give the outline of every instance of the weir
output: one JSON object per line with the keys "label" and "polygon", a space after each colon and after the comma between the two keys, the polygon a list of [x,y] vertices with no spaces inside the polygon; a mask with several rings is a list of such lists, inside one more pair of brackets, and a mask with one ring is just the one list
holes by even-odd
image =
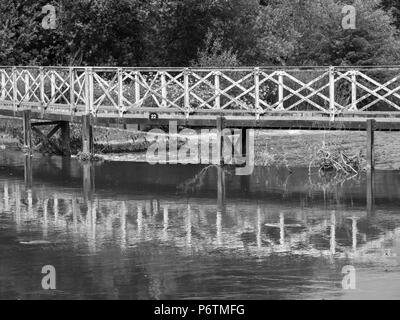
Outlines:
{"label": "weir", "polygon": [[[0,67],[0,115],[22,118],[24,125],[24,144],[26,149],[32,149],[32,130],[47,142],[56,132],[61,131],[62,153],[66,156],[70,155],[70,123],[80,124],[82,128],[82,152],[93,154],[93,126],[119,124],[125,127],[129,124],[148,127],[168,126],[170,121],[175,121],[177,125],[196,129],[216,127],[220,133],[224,129],[243,129],[242,141],[247,142],[247,129],[355,130],[367,132],[367,157],[369,170],[374,170],[374,131],[400,131],[400,66],[386,66],[382,67],[304,67],[208,68],[123,68],[101,67]],[[45,135],[40,130],[40,126],[55,126]],[[247,146],[244,142],[242,152],[246,154]]]}

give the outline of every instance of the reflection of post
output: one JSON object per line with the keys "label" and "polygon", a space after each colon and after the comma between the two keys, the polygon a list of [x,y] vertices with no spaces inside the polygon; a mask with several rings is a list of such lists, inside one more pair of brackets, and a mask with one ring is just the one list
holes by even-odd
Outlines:
{"label": "reflection of post", "polygon": [[70,157],[62,157],[62,171],[65,176],[70,175],[72,170],[72,162]]}
{"label": "reflection of post", "polygon": [[152,210],[152,214],[154,218],[158,215],[159,209],[159,200],[152,200],[151,203]]}
{"label": "reflection of post", "polygon": [[92,209],[92,223],[91,221],[92,229],[92,235],[94,241],[96,237],[97,217],[97,202],[93,202]]}
{"label": "reflection of post", "polygon": [[218,166],[217,168],[218,172],[218,179],[217,186],[218,192],[217,190],[218,196],[218,206],[220,207],[224,206],[225,200],[225,194],[226,196],[225,189],[225,172],[222,166]]}
{"label": "reflection of post", "polygon": [[77,230],[77,209],[78,211],[77,205],[77,201],[75,197],[73,197],[72,202],[72,211],[73,219],[74,231],[76,234]]}
{"label": "reflection of post", "polygon": [[5,211],[9,211],[10,207],[9,209],[9,196],[8,183],[7,180],[4,184],[3,188],[4,192],[3,194],[4,200],[4,207]]}
{"label": "reflection of post", "polygon": [[330,237],[330,250],[331,254],[335,254],[336,252],[336,217],[335,212],[332,212],[331,214],[331,218]]}
{"label": "reflection of post", "polygon": [[31,219],[33,216],[33,201],[32,190],[29,189],[27,192],[28,204],[28,209],[27,211],[29,219]]}
{"label": "reflection of post", "polygon": [[26,189],[31,189],[32,187],[33,178],[32,169],[32,159],[30,154],[28,154],[25,156],[24,165],[24,178]]}
{"label": "reflection of post", "polygon": [[48,199],[44,199],[43,204],[43,236],[46,237],[47,237],[48,229]]}
{"label": "reflection of post", "polygon": [[164,241],[166,241],[168,240],[168,236],[169,218],[169,207],[166,205],[163,209],[163,237]]}
{"label": "reflection of post", "polygon": [[280,214],[280,221],[279,225],[280,231],[280,245],[283,246],[284,246],[285,240],[285,221],[284,214],[282,211]]}
{"label": "reflection of post", "polygon": [[282,211],[280,214],[280,219],[279,224],[273,224],[269,223],[263,224],[266,226],[272,228],[279,228],[280,230],[280,245],[283,246],[284,246],[285,242],[285,228],[290,227],[301,227],[301,225],[299,224],[285,224],[285,219],[284,214]]}
{"label": "reflection of post", "polygon": [[88,230],[88,240],[89,250],[93,253],[96,249],[96,240],[95,242],[96,236],[96,229],[97,213],[96,202],[94,201],[89,201],[87,205],[87,211],[86,222]]}
{"label": "reflection of post", "polygon": [[355,217],[350,218],[352,221],[352,247],[355,252],[357,248],[357,235],[358,231],[357,226],[357,218]]}
{"label": "reflection of post", "polygon": [[16,210],[16,221],[17,227],[18,229],[21,225],[21,209],[20,205],[21,197],[20,190],[20,186],[17,184],[16,186],[15,193],[14,197],[16,205],[15,204]]}
{"label": "reflection of post", "polygon": [[56,195],[54,195],[53,205],[54,219],[55,224],[59,223],[58,222],[58,212],[59,214],[58,207],[58,199]]}
{"label": "reflection of post", "polygon": [[374,170],[370,170],[372,171],[367,171],[367,182],[366,180],[367,186],[367,196],[366,194],[367,202],[367,213],[368,217],[371,217],[374,213],[374,202],[375,193],[374,195],[375,179],[375,174]]}
{"label": "reflection of post", "polygon": [[92,199],[93,197],[94,189],[95,185],[94,180],[94,168],[92,164],[90,163],[83,163],[83,191],[85,202]]}
{"label": "reflection of post", "polygon": [[191,245],[192,235],[192,230],[191,207],[192,206],[188,205],[187,210],[186,230],[186,240],[187,244],[190,248]]}
{"label": "reflection of post", "polygon": [[217,244],[218,246],[222,246],[222,213],[221,208],[218,208],[217,212],[216,225],[216,229],[217,233],[216,236],[217,240]]}
{"label": "reflection of post", "polygon": [[217,233],[217,242],[218,246],[222,246],[222,215],[225,210],[225,172],[222,166],[218,166],[218,183],[217,181],[218,186],[218,190],[217,209],[217,217],[216,221],[217,227],[216,225]]}
{"label": "reflection of post", "polygon": [[257,245],[258,249],[261,249],[262,245],[261,238],[261,209],[259,205],[257,208]]}
{"label": "reflection of post", "polygon": [[126,247],[127,239],[126,232],[127,224],[126,220],[127,212],[127,208],[125,202],[122,202],[121,208],[120,219],[121,237],[121,247],[124,248]]}
{"label": "reflection of post", "polygon": [[143,228],[143,209],[141,205],[139,204],[137,208],[137,224],[139,238],[142,234]]}
{"label": "reflection of post", "polygon": [[240,177],[240,183],[241,191],[247,194],[250,190],[250,175],[243,175],[241,176]]}

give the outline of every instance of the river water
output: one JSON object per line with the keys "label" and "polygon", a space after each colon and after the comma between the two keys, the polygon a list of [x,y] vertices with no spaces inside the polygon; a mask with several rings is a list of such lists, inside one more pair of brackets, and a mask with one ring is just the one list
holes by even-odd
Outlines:
{"label": "river water", "polygon": [[[31,159],[18,152],[2,151],[0,155],[0,299],[330,299],[400,299],[400,171],[378,171],[338,183],[330,183],[304,168],[297,168],[290,172],[286,169],[257,167],[251,177],[239,177],[229,168],[169,165],[152,166],[144,163],[112,162],[82,164],[76,160],[35,156]],[[43,290],[41,283],[44,276],[41,272],[44,265],[54,266],[56,273],[56,290]],[[351,270],[349,282],[342,283],[345,269]]]}

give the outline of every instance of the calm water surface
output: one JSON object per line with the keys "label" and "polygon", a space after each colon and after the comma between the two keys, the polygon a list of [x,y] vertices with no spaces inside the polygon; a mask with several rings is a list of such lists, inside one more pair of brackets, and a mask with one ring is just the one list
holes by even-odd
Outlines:
{"label": "calm water surface", "polygon": [[[230,169],[196,166],[157,166],[121,162],[84,165],[75,160],[35,156],[31,161],[20,153],[0,151],[0,299],[309,299],[400,299],[400,171],[378,171],[370,177],[365,175],[337,184],[328,184],[306,169],[298,168],[293,170],[257,168],[251,177],[236,177]],[[41,285],[43,265],[53,265],[57,272],[57,291],[43,291]],[[342,289],[342,268],[348,265],[354,266],[356,271],[356,290]]]}

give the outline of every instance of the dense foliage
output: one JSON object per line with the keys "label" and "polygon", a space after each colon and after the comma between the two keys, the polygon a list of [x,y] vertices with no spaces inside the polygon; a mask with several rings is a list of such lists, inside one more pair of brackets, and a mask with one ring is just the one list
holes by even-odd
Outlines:
{"label": "dense foliage", "polygon": [[[351,1],[329,0],[264,0],[261,5],[259,0],[63,0],[56,1],[43,0],[2,0],[0,4],[0,65],[80,65],[141,66],[232,65],[370,65],[395,63],[399,62],[400,44],[398,32],[400,25],[400,5],[398,0],[357,0]],[[42,7],[47,4],[56,6],[57,22],[56,30],[44,29],[42,25]],[[341,23],[343,17],[342,9],[345,4],[355,5],[357,14],[356,29],[344,30]]]}

